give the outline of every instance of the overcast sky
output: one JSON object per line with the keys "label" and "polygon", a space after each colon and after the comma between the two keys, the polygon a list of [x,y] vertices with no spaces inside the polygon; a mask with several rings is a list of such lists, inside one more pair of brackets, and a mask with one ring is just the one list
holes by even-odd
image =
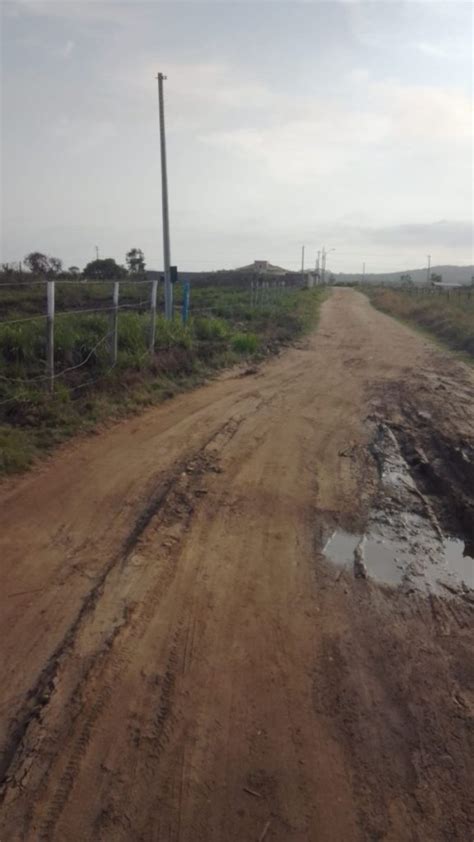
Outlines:
{"label": "overcast sky", "polygon": [[94,247],[121,262],[131,245],[143,248],[149,268],[162,265],[161,212],[156,72],[165,72],[172,262],[187,270],[240,266],[259,258],[296,269],[304,242],[309,263],[322,245],[335,249],[327,263],[335,271],[359,271],[364,259],[369,272],[422,267],[431,252],[433,264],[472,262],[473,189],[471,104],[472,84],[472,4],[455,2],[225,2],[93,2],[21,0],[2,3],[2,261],[16,261],[32,250],[42,250],[81,267],[94,257]]}

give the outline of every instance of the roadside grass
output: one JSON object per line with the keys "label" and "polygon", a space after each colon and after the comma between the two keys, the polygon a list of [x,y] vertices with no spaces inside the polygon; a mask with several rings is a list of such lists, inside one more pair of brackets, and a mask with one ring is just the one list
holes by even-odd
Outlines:
{"label": "roadside grass", "polygon": [[444,294],[414,294],[404,290],[374,289],[364,289],[374,306],[383,311],[423,330],[452,349],[468,356],[472,362],[474,358],[474,293],[469,297],[467,290],[449,297]]}
{"label": "roadside grass", "polygon": [[199,384],[223,368],[245,360],[260,360],[305,333],[315,325],[324,293],[320,290],[285,290],[273,299],[255,305],[251,303],[249,290],[202,289],[195,297],[187,325],[176,315],[172,322],[157,317],[155,354],[148,353],[150,318],[147,312],[120,311],[118,325],[118,361],[113,368],[110,361],[110,316],[106,313],[57,315],[55,326],[55,368],[57,375],[53,394],[49,393],[45,361],[46,355],[45,321],[41,319],[13,325],[0,326],[0,475],[25,470],[43,454],[77,433],[90,431],[107,420],[125,417]]}

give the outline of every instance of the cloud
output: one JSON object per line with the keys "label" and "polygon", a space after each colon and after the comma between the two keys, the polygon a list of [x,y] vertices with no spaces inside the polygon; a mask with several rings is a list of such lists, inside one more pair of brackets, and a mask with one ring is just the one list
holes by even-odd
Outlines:
{"label": "cloud", "polygon": [[110,143],[118,134],[118,129],[115,123],[109,120],[97,120],[90,122],[86,117],[70,117],[63,115],[57,118],[50,126],[51,137],[58,139],[67,149],[70,156],[79,155],[83,156],[87,151],[107,149]]}
{"label": "cloud", "polygon": [[353,68],[347,76],[349,83],[362,84],[367,83],[370,77],[369,69],[365,68]]}
{"label": "cloud", "polygon": [[459,90],[425,85],[405,85],[389,81],[372,85],[369,96],[380,112],[389,117],[391,122],[391,131],[396,138],[414,138],[430,140],[434,145],[447,138],[472,139],[472,115],[470,98]]}
{"label": "cloud", "polygon": [[64,58],[68,58],[71,54],[75,47],[75,42],[71,40],[67,40],[65,44],[59,49],[59,55]]}
{"label": "cloud", "polygon": [[419,247],[425,246],[429,248],[435,247],[439,250],[444,249],[463,249],[467,252],[472,251],[473,243],[473,234],[472,223],[463,221],[453,221],[442,220],[432,223],[415,223],[371,229],[366,230],[373,244],[385,246],[410,247],[410,246]]}
{"label": "cloud", "polygon": [[130,21],[135,20],[149,3],[135,2],[121,2],[121,0],[8,0],[5,4],[9,9],[9,16],[16,16],[45,18],[90,24],[105,22],[113,26],[127,25]]}
{"label": "cloud", "polygon": [[414,44],[415,50],[416,49],[425,55],[436,58],[440,58],[444,59],[450,57],[450,53],[445,49],[436,44],[425,42],[417,42]]}
{"label": "cloud", "polygon": [[255,119],[247,114],[247,125],[199,132],[197,136],[200,143],[223,150],[265,170],[275,182],[294,186],[333,179],[335,174],[342,178],[350,169],[361,170],[378,154],[389,155],[395,167],[404,155],[425,155],[425,149],[446,151],[451,145],[455,155],[460,143],[468,148],[471,142],[470,103],[468,97],[455,90],[421,86],[406,86],[393,82],[365,84],[363,98],[352,107],[333,97],[305,98],[287,103],[285,95],[270,102],[263,120],[264,99]]}

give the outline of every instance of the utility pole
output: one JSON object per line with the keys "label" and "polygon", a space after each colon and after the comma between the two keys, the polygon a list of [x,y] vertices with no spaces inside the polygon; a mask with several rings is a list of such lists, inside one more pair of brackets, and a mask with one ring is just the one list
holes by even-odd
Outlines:
{"label": "utility pole", "polygon": [[430,281],[430,277],[431,259],[431,255],[428,255],[427,258],[428,263],[427,268],[427,283],[428,285]]}
{"label": "utility pole", "polygon": [[173,293],[170,274],[170,248],[169,225],[168,196],[166,153],[164,107],[163,82],[167,77],[160,73],[157,76],[158,84],[158,93],[160,136],[161,162],[162,206],[163,244],[164,272],[165,298],[165,317],[171,320],[173,313]]}
{"label": "utility pole", "polygon": [[99,249],[97,245],[95,247],[96,256],[96,260],[99,260]]}
{"label": "utility pole", "polygon": [[320,275],[320,259],[321,251],[317,251],[317,257],[315,263],[315,267],[316,283],[320,282],[319,281]]}
{"label": "utility pole", "polygon": [[302,284],[304,281],[304,265],[305,251],[305,247],[303,244],[302,249],[301,269],[301,274]]}
{"label": "utility pole", "polygon": [[322,249],[321,270],[321,283],[324,284],[325,280],[326,258],[326,252],[325,247],[324,245]]}
{"label": "utility pole", "polygon": [[366,266],[365,262],[363,262],[362,273],[362,283],[364,283],[365,279],[365,270]]}

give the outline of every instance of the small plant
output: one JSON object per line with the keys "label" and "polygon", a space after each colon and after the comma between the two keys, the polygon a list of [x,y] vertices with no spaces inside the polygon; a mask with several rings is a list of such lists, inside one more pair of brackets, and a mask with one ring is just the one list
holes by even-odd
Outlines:
{"label": "small plant", "polygon": [[197,339],[203,341],[221,341],[226,339],[229,334],[229,328],[227,324],[223,319],[215,318],[197,317],[199,318],[194,319],[192,325],[194,334]]}
{"label": "small plant", "polygon": [[256,353],[260,344],[257,336],[253,334],[237,333],[232,337],[232,349],[236,352],[243,355],[250,355]]}

